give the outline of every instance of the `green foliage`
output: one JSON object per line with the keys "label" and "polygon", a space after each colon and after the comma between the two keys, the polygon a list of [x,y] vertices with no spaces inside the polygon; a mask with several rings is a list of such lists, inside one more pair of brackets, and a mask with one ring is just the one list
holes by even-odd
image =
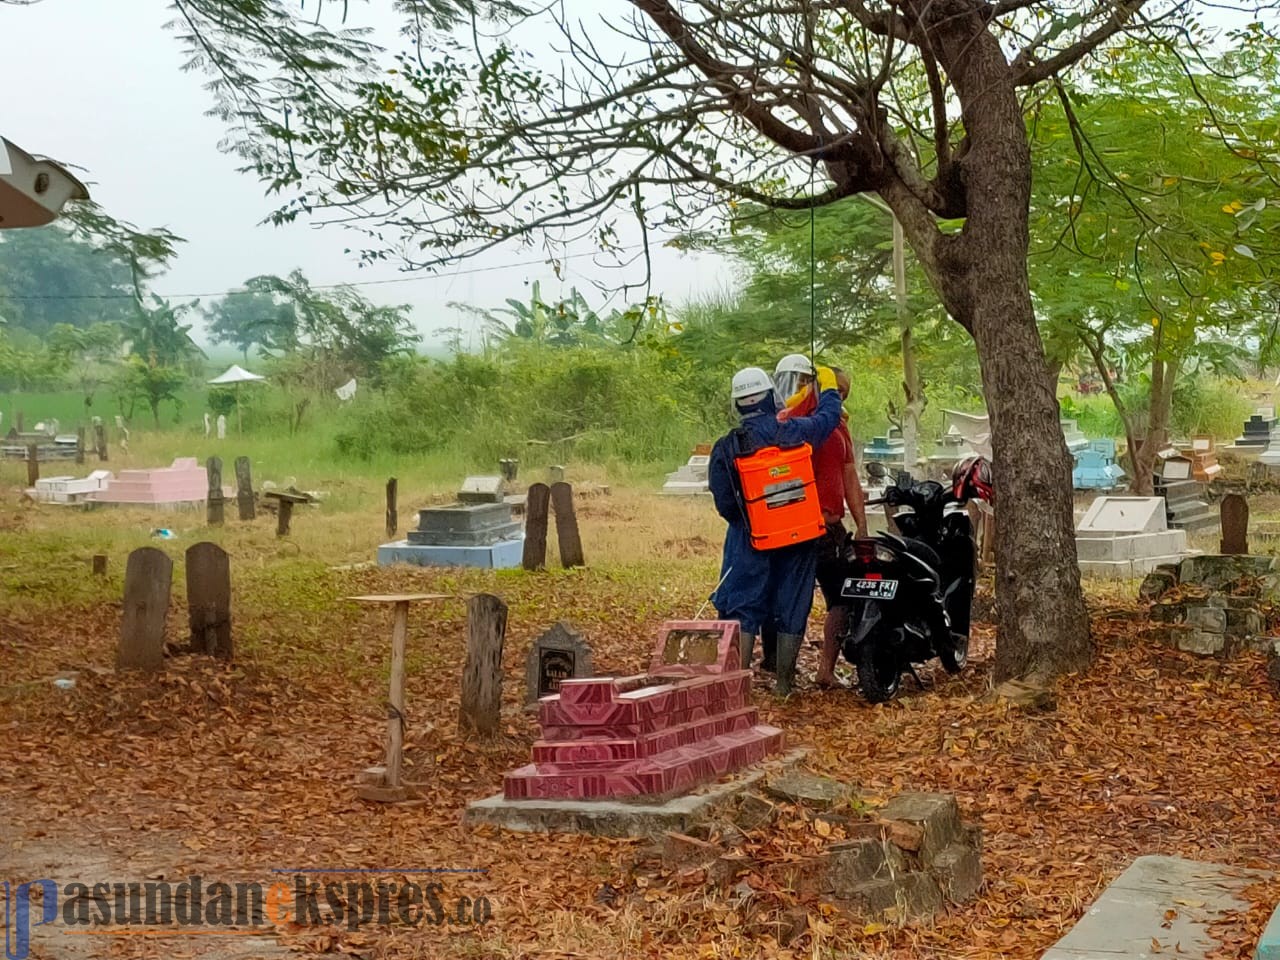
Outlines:
{"label": "green foliage", "polygon": [[[628,305],[625,309],[613,309],[603,316],[592,308],[583,294],[575,287],[567,298],[551,303],[542,298],[540,281],[533,281],[529,303],[508,297],[508,307],[490,311],[455,302],[449,305],[471,315],[480,322],[485,349],[500,348],[505,344],[529,343],[554,347],[600,346],[605,344],[624,345],[653,336],[661,337],[670,332],[670,323],[662,297],[650,296],[642,303]],[[440,331],[450,335],[450,347],[455,354],[463,351],[463,328],[453,327]]]}
{"label": "green foliage", "polygon": [[146,283],[171,260],[181,239],[163,228],[145,232],[112,217],[91,202],[70,203],[57,223],[41,228],[0,231],[0,315],[11,329],[19,328],[40,336],[49,333],[58,323],[84,329],[97,323],[123,324],[131,318]]}
{"label": "green foliage", "polygon": [[195,302],[175,305],[159,298],[154,308],[140,304],[123,325],[122,334],[132,356],[143,359],[148,365],[195,370],[205,355],[191,337],[192,324],[182,324],[181,319],[195,308]]}
{"label": "green foliage", "polygon": [[189,379],[183,371],[155,362],[150,362],[137,355],[132,355],[126,360],[116,379],[116,393],[122,407],[131,412],[135,403],[144,401],[152,413],[155,428],[160,427],[160,406],[167,400],[175,405],[175,418],[182,408],[179,393]]}
{"label": "green foliage", "polygon": [[235,388],[221,386],[216,386],[209,389],[206,396],[207,409],[213,416],[222,415],[229,415],[235,411],[237,400]]}
{"label": "green foliage", "polygon": [[[1172,431],[1178,437],[1187,438],[1200,434],[1212,435],[1222,444],[1237,436],[1252,409],[1236,381],[1218,379],[1204,373],[1184,377],[1174,397],[1172,409]],[[1124,439],[1125,427],[1114,404],[1103,393],[1090,396],[1068,396],[1061,399],[1062,415],[1077,420],[1079,427],[1087,436]],[[1138,416],[1145,417],[1151,394],[1149,378],[1145,373],[1118,385],[1124,405]]]}
{"label": "green foliage", "polygon": [[687,454],[693,444],[712,439],[725,429],[727,409],[722,383],[720,403],[709,409],[691,401],[683,386],[682,369],[653,350],[579,347],[558,349],[522,344],[493,359],[461,354],[445,362],[412,357],[386,371],[384,389],[359,395],[344,411],[337,441],[344,454],[367,459],[383,452],[428,454],[447,448],[459,449],[476,463],[491,463],[504,456],[543,455],[552,459],[576,458],[591,461],[662,462]]}
{"label": "green foliage", "polygon": [[229,293],[203,308],[203,314],[210,339],[215,343],[233,344],[247,362],[249,350],[257,344],[265,350],[290,348],[297,341],[294,332],[296,321],[293,306],[268,290],[258,289],[247,289],[241,292]]}
{"label": "green foliage", "polygon": [[[1141,50],[1118,49],[1089,81],[1038,107],[1032,124],[1037,171],[1032,211],[1032,281],[1047,338],[1063,361],[1085,346],[1089,363],[1104,363],[1132,376],[1159,363],[1172,377],[1201,365],[1226,374],[1238,374],[1247,355],[1242,344],[1268,298],[1275,250],[1271,245],[1280,217],[1273,195],[1280,178],[1280,153],[1274,140],[1275,112],[1255,95],[1257,88],[1280,90],[1280,64],[1269,58],[1248,62],[1249,78],[1235,76],[1245,65],[1237,53],[1221,57],[1189,76],[1181,63]],[[1145,409],[1150,402],[1129,391],[1133,412]]]}
{"label": "green foliage", "polygon": [[[678,246],[712,250],[730,258],[738,267],[741,284],[731,311],[726,312],[710,326],[698,323],[698,312],[682,318],[687,332],[700,340],[718,336],[726,341],[776,345],[810,341],[811,310],[819,351],[864,342],[883,333],[884,311],[892,296],[892,216],[864,198],[851,198],[814,211],[812,231],[809,213],[780,213],[753,206],[737,209],[728,231],[689,235],[678,241]],[[936,298],[920,287],[924,279],[916,273],[914,313],[936,307]]]}
{"label": "green foliage", "polygon": [[[212,316],[229,324],[223,335],[238,344],[257,343],[272,354],[278,354],[270,370],[273,379],[322,394],[337,387],[352,377],[378,379],[383,363],[411,351],[418,338],[408,317],[409,305],[382,306],[369,301],[354,288],[343,286],[324,290],[313,287],[300,269],[283,278],[271,275],[255,277],[246,282],[250,306],[234,305],[234,298],[225,299],[213,308]],[[249,323],[260,309],[259,322]]]}
{"label": "green foliage", "polygon": [[89,416],[97,389],[110,380],[120,359],[121,333],[118,324],[99,322],[83,328],[64,323],[55,325],[46,341],[47,352],[60,373],[64,372],[78,387],[83,397],[83,414]]}

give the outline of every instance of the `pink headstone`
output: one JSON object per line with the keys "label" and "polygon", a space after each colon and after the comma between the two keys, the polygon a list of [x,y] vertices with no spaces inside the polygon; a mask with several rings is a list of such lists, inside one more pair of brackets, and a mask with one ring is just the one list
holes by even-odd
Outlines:
{"label": "pink headstone", "polygon": [[506,774],[503,793],[507,799],[600,799],[666,795],[688,790],[700,783],[741,769],[783,748],[783,732],[758,723],[758,712],[748,704],[751,674],[738,668],[738,623],[722,621],[672,621],[660,629],[649,676],[566,679],[559,692],[538,701],[542,737],[533,746],[533,763]]}

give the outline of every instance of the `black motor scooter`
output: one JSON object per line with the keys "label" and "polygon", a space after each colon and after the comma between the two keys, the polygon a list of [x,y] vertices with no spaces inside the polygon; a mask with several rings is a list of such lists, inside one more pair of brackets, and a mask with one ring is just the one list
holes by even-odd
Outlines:
{"label": "black motor scooter", "polygon": [[881,498],[866,501],[868,506],[883,504],[899,508],[893,520],[901,534],[881,533],[871,538],[847,541],[840,602],[848,611],[840,640],[843,657],[856,668],[859,692],[871,703],[887,702],[897,694],[903,672],[915,674],[913,665],[937,657],[948,672],[959,673],[967,663],[971,606],[976,576],[976,555],[970,519],[963,499],[935,480],[915,482],[904,472]]}

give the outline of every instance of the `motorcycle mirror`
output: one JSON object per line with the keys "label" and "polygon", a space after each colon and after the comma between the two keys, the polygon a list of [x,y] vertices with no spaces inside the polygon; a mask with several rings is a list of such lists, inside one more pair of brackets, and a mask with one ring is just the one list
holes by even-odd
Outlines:
{"label": "motorcycle mirror", "polygon": [[869,461],[866,465],[866,472],[871,479],[878,481],[882,480],[887,476],[887,471],[883,463],[876,461]]}

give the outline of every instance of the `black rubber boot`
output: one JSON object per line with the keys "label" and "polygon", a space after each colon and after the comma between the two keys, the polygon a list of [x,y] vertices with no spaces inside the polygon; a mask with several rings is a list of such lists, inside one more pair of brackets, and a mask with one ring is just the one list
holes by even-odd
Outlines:
{"label": "black rubber boot", "polygon": [[751,669],[754,650],[756,639],[755,635],[749,634],[744,632],[740,632],[739,640],[740,648],[740,660],[742,669],[747,670]]}
{"label": "black rubber boot", "polygon": [[777,637],[777,666],[774,691],[777,696],[786,698],[791,695],[795,676],[799,651],[803,640],[803,636],[779,633]]}
{"label": "black rubber boot", "polygon": [[761,627],[760,640],[763,653],[763,661],[760,668],[766,672],[775,673],[777,668],[777,625],[769,621]]}

